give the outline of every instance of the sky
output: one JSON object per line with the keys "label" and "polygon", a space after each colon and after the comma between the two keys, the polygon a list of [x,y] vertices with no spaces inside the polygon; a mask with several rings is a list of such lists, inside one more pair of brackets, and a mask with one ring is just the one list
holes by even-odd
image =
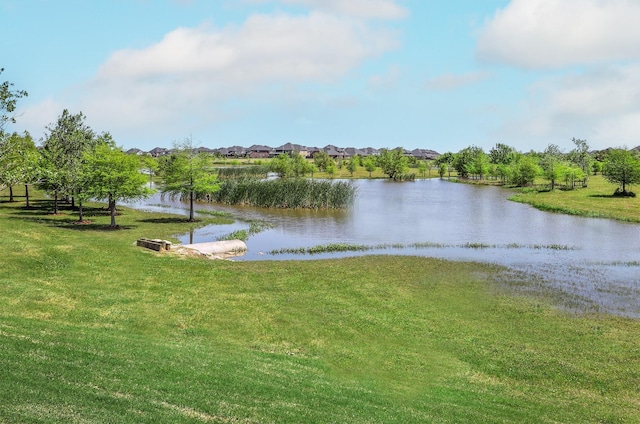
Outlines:
{"label": "sky", "polygon": [[147,149],[171,146],[190,137],[195,145],[213,148],[259,144],[276,147],[289,142],[317,148],[326,146],[425,149],[456,152],[471,145],[489,149],[499,142],[525,152],[557,144],[563,152],[573,149],[572,138],[585,139],[592,149],[640,146],[640,0],[71,0],[0,0],[0,81],[9,81],[30,94],[18,103],[17,123],[8,130],[29,131],[36,141],[44,138],[64,109],[86,115],[86,123],[97,132],[109,132],[120,147]]}

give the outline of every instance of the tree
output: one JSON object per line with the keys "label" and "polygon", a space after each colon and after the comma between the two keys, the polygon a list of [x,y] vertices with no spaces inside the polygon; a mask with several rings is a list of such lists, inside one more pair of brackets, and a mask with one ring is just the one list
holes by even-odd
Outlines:
{"label": "tree", "polygon": [[369,178],[371,178],[373,170],[374,172],[376,168],[375,162],[372,157],[368,156],[364,161],[364,166],[365,170],[369,173]]}
{"label": "tree", "polygon": [[293,166],[291,158],[287,153],[282,153],[271,161],[269,167],[270,171],[276,173],[282,178],[286,177],[292,174],[293,170]]}
{"label": "tree", "polygon": [[[7,81],[0,84],[0,137],[4,132],[4,128],[7,123],[16,123],[15,117],[13,114],[16,108],[17,100],[28,95],[27,91],[21,90],[12,90],[11,88],[14,84]],[[4,70],[4,68],[0,68],[0,75]]]}
{"label": "tree", "polygon": [[551,182],[551,190],[554,190],[556,181],[560,178],[560,167],[563,155],[558,146],[550,143],[543,153],[540,163],[540,165],[543,170],[543,176]]}
{"label": "tree", "polygon": [[574,164],[579,167],[582,171],[585,181],[591,172],[594,160],[589,151],[589,146],[585,140],[577,139],[572,137],[572,141],[576,147],[568,154],[568,159]]}
{"label": "tree", "polygon": [[353,155],[347,162],[346,167],[350,173],[352,177],[360,161],[359,160],[359,156],[357,155]]}
{"label": "tree", "polygon": [[163,194],[168,194],[172,197],[188,198],[190,206],[189,213],[189,222],[195,221],[194,216],[194,201],[196,197],[201,197],[216,192],[220,187],[216,176],[211,168],[209,158],[203,153],[198,154],[190,137],[183,141],[174,145],[174,153],[171,154],[166,162],[162,171],[162,186],[161,190]]}
{"label": "tree", "polygon": [[302,177],[313,172],[313,164],[310,162],[298,152],[294,152],[291,158],[292,164],[291,168],[294,177]]}
{"label": "tree", "polygon": [[0,187],[8,186],[10,193],[10,202],[14,202],[13,191],[13,186],[22,182],[25,186],[26,207],[30,207],[28,186],[38,179],[38,152],[34,142],[30,134],[26,130],[22,136],[16,133],[9,135],[0,135]]}
{"label": "tree", "polygon": [[637,154],[623,149],[611,149],[605,158],[602,171],[604,177],[610,182],[619,185],[621,189],[616,189],[616,193],[623,196],[632,195],[627,189],[629,186],[640,183],[640,159]]}
{"label": "tree", "polygon": [[423,178],[424,178],[427,170],[427,165],[426,161],[419,161],[417,164],[417,166],[418,170]]}
{"label": "tree", "polygon": [[408,170],[408,159],[404,154],[404,150],[401,146],[392,150],[385,149],[381,149],[377,159],[379,168],[380,167],[384,173],[394,180],[399,178]]}
{"label": "tree", "polygon": [[506,165],[511,164],[514,160],[516,154],[516,150],[511,147],[501,143],[497,143],[494,147],[490,149],[489,153],[489,157],[490,163],[497,165]]}
{"label": "tree", "polygon": [[534,183],[535,179],[540,174],[540,168],[537,159],[530,155],[524,155],[520,154],[515,157],[515,162],[507,173],[507,179],[513,184],[520,187],[524,187]]}
{"label": "tree", "polygon": [[[46,166],[42,187],[54,193],[54,213],[57,213],[57,200],[59,194],[65,194],[72,197],[72,206],[76,195],[80,194],[83,177],[85,154],[96,146],[99,141],[92,129],[85,122],[85,117],[82,112],[73,115],[65,108],[55,124],[51,124],[47,127],[48,133],[45,138],[43,146],[44,165]],[[107,133],[103,133],[102,138],[111,138]]]}
{"label": "tree", "polygon": [[471,146],[462,150],[453,156],[452,164],[461,178],[469,178],[470,175],[477,175],[480,179],[488,173],[489,167],[488,169],[489,161],[482,148],[475,146]]}
{"label": "tree", "polygon": [[441,179],[443,179],[449,167],[447,163],[445,162],[441,162],[438,169],[438,173]]}
{"label": "tree", "polygon": [[146,177],[140,172],[138,159],[125,153],[111,143],[101,142],[91,151],[85,153],[83,180],[84,189],[82,195],[99,200],[107,200],[111,218],[110,227],[116,229],[116,205],[118,201],[139,199],[147,197],[153,192],[146,185]]}
{"label": "tree", "polygon": [[326,169],[329,164],[331,160],[331,159],[327,152],[323,151],[318,151],[320,152],[315,153],[313,157],[314,163],[319,171],[326,172]]}
{"label": "tree", "polygon": [[148,173],[149,177],[149,187],[151,187],[153,176],[157,174],[159,170],[160,165],[158,159],[147,154],[139,156],[140,166]]}

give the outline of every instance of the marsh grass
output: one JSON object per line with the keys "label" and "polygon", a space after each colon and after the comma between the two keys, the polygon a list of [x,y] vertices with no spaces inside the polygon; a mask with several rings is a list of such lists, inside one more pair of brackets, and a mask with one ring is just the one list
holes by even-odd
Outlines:
{"label": "marsh grass", "polygon": [[534,244],[518,244],[514,243],[506,244],[489,244],[477,242],[470,242],[459,244],[453,244],[426,242],[405,243],[385,243],[369,245],[345,243],[333,243],[308,247],[288,248],[275,249],[269,252],[269,254],[277,255],[282,254],[315,254],[345,252],[358,252],[393,249],[407,249],[411,248],[418,249],[435,248],[439,249],[452,248],[479,249],[523,249],[546,250],[575,250],[575,247],[564,245],[552,244],[548,245]]}
{"label": "marsh grass", "polygon": [[348,208],[354,201],[356,190],[350,182],[297,178],[262,180],[247,178],[225,180],[221,185],[220,190],[211,195],[211,200],[218,203],[233,205],[244,205],[268,208],[317,209],[341,209]]}
{"label": "marsh grass", "polygon": [[[530,423],[547,422],[638,422],[640,371],[640,321],[598,314],[571,314],[558,310],[547,297],[514,296],[502,288],[516,283],[505,269],[491,265],[409,257],[375,256],[326,261],[236,262],[207,260],[156,253],[133,245],[138,236],[166,238],[189,230],[190,224],[166,216],[122,209],[119,221],[124,228],[117,231],[75,230],[65,222],[74,218],[70,209],[52,217],[46,208],[27,210],[19,203],[0,203],[0,230],[5,248],[0,259],[0,422],[90,422],[155,423],[159,422],[316,423],[342,422],[357,423],[470,422]],[[97,215],[94,223],[107,226],[109,217]],[[529,285],[525,275],[516,284]]]}

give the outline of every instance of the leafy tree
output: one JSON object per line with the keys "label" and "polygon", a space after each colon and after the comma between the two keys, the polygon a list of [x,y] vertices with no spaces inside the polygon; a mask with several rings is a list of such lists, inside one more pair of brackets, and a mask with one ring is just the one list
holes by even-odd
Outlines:
{"label": "leafy tree", "polygon": [[151,187],[152,179],[153,181],[153,176],[157,174],[159,170],[160,166],[158,158],[153,157],[149,155],[139,155],[140,166],[148,172],[149,178],[149,187]]}
{"label": "leafy tree", "polygon": [[576,181],[585,181],[585,175],[580,167],[573,163],[566,163],[561,166],[559,170],[560,179],[564,181],[566,188],[571,187],[571,189],[575,189]]}
{"label": "leafy tree", "polygon": [[271,172],[277,173],[282,178],[286,177],[292,174],[293,170],[293,166],[292,161],[290,156],[285,153],[282,153],[272,160],[269,167]]}
{"label": "leafy tree", "polygon": [[603,167],[603,163],[601,161],[597,160],[594,159],[592,163],[592,169],[593,175],[597,175],[599,173],[597,172],[602,172]]}
{"label": "leafy tree", "polygon": [[327,152],[323,151],[322,151],[315,153],[313,158],[314,162],[314,163],[319,171],[325,172],[327,167],[332,160],[331,159]]}
{"label": "leafy tree", "polygon": [[556,181],[560,178],[560,174],[561,162],[563,158],[563,155],[558,146],[550,143],[543,153],[540,164],[543,170],[543,176],[551,182],[551,190],[554,190]]}
{"label": "leafy tree", "polygon": [[408,170],[408,158],[405,156],[403,147],[399,147],[393,150],[381,149],[379,156],[377,158],[378,165],[386,175],[395,180],[401,177]]}
{"label": "leafy tree", "polygon": [[[85,122],[85,117],[82,113],[72,114],[65,108],[55,124],[51,124],[47,127],[48,133],[45,138],[43,149],[44,163],[46,167],[44,175],[43,188],[54,192],[54,213],[57,213],[57,202],[58,194],[65,194],[72,197],[72,207],[74,195],[79,195],[82,189],[85,154],[96,146],[99,141],[92,129]],[[104,133],[101,138],[110,138],[109,133]]]}
{"label": "leafy tree", "polygon": [[462,150],[453,156],[452,164],[461,178],[469,178],[470,175],[477,175],[480,179],[488,173],[488,166],[489,162],[487,157],[482,148],[475,146],[471,146]]}
{"label": "leafy tree", "polygon": [[350,173],[352,177],[354,173],[355,172],[360,161],[359,159],[359,155],[353,155],[347,162],[346,167]]}
{"label": "leafy tree", "polygon": [[375,160],[372,157],[368,156],[364,161],[364,166],[365,170],[369,173],[369,178],[371,178],[373,170],[374,172],[376,168]]}
{"label": "leafy tree", "polygon": [[16,133],[9,135],[0,135],[0,187],[5,186],[9,186],[10,196],[9,202],[14,202],[13,190],[13,186],[19,183],[25,184],[26,207],[30,207],[28,185],[36,181],[38,177],[38,169],[39,155],[36,147],[30,134],[26,130],[22,136]]}
{"label": "leafy tree", "polygon": [[424,179],[427,169],[427,165],[426,161],[419,161],[417,165],[418,170],[421,174]]}
{"label": "leafy tree", "polygon": [[337,167],[333,159],[330,159],[328,163],[326,164],[325,168],[325,172],[330,175],[331,179],[332,178],[334,177],[336,172],[337,172]]}
{"label": "leafy tree", "polygon": [[485,175],[489,174],[490,170],[490,165],[488,156],[484,152],[481,148],[472,148],[472,158],[471,162],[467,166],[467,171],[469,174],[478,176],[481,181]]}
{"label": "leafy tree", "polygon": [[509,165],[514,161],[516,153],[517,153],[515,149],[511,147],[501,143],[497,143],[494,147],[490,149],[489,154],[489,159],[490,163],[498,165]]}
{"label": "leafy tree", "polygon": [[520,187],[524,187],[533,184],[540,171],[537,159],[530,155],[520,155],[522,154],[516,156],[514,164],[508,168],[507,175],[507,179],[513,184]]}
{"label": "leafy tree", "polygon": [[621,190],[617,189],[615,194],[619,194],[625,196],[631,194],[627,192],[627,187],[636,184],[640,183],[640,159],[637,154],[623,149],[611,149],[608,153],[605,159],[602,172],[604,177],[609,181],[620,186]]}
{"label": "leafy tree", "polygon": [[446,174],[449,167],[447,163],[445,162],[441,162],[443,163],[440,163],[438,170],[439,175],[441,179],[444,178],[445,173]]}
{"label": "leafy tree", "polygon": [[139,172],[139,160],[135,157],[128,155],[111,143],[101,142],[91,151],[85,153],[83,178],[85,188],[82,195],[100,200],[107,200],[111,218],[110,227],[116,229],[116,205],[118,201],[139,199],[147,197],[153,192],[146,185],[146,177]]}
{"label": "leafy tree", "polygon": [[313,172],[313,164],[310,162],[298,152],[294,152],[291,158],[292,164],[292,172],[294,177],[302,177]]}
{"label": "leafy tree", "polygon": [[[27,91],[21,90],[11,90],[14,84],[7,81],[0,84],[0,135],[4,134],[4,128],[7,123],[16,123],[15,117],[13,114],[16,108],[17,100],[28,95]],[[4,70],[4,68],[0,68],[0,75]]]}
{"label": "leafy tree", "polygon": [[161,190],[163,194],[168,194],[172,197],[188,198],[190,206],[189,219],[190,223],[194,221],[194,199],[217,191],[220,187],[216,176],[211,169],[209,158],[206,154],[198,154],[190,137],[174,146],[174,153],[171,154],[166,162],[161,176],[163,181]]}
{"label": "leafy tree", "polygon": [[572,137],[572,141],[576,147],[568,154],[568,158],[570,161],[581,169],[584,176],[583,178],[586,179],[591,172],[594,160],[589,151],[589,147],[588,143],[584,140],[573,138]]}

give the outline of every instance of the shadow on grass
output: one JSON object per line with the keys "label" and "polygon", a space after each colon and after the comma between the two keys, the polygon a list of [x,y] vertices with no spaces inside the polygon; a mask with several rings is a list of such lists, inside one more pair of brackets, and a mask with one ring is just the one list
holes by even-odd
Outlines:
{"label": "shadow on grass", "polygon": [[157,224],[166,224],[187,223],[192,223],[190,224],[202,222],[203,221],[199,220],[189,221],[189,217],[164,217],[160,218],[151,218],[136,220],[139,222]]}
{"label": "shadow on grass", "polygon": [[53,218],[42,216],[38,218],[19,216],[14,216],[9,219],[13,219],[31,222],[64,229],[68,229],[80,231],[96,231],[105,232],[120,230],[128,230],[138,227],[131,225],[118,225],[115,227],[110,227],[110,225],[101,223],[94,223],[87,221],[80,222],[76,219],[67,217]]}

